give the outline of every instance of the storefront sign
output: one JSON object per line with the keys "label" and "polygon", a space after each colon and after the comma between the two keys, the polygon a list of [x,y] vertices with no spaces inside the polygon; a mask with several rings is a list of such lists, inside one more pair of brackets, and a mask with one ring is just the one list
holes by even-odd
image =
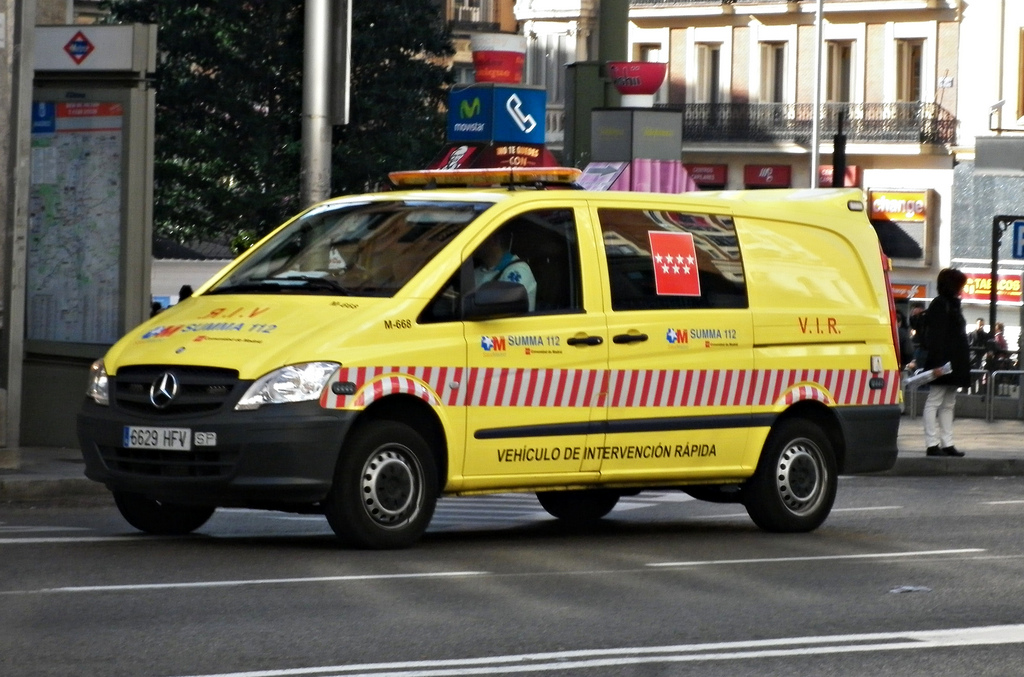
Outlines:
{"label": "storefront sign", "polygon": [[[989,302],[991,291],[991,273],[985,272],[965,271],[968,280],[960,297],[965,301]],[[1022,278],[1020,273],[999,273],[997,284],[997,302],[1018,305],[1022,302]]]}
{"label": "storefront sign", "polygon": [[748,187],[772,187],[776,188],[787,187],[791,186],[791,166],[787,165],[744,165],[744,184]]}
{"label": "storefront sign", "polygon": [[931,298],[926,284],[892,283],[891,286],[894,299],[924,299]]}
{"label": "storefront sign", "polygon": [[869,211],[869,219],[899,222],[926,222],[928,217],[928,191],[868,191]]}
{"label": "storefront sign", "polygon": [[[862,175],[861,167],[857,166],[846,166],[844,175],[843,187],[860,187]],[[830,165],[823,165],[819,167],[819,176],[818,187],[833,187],[834,166]]]}
{"label": "storefront sign", "polygon": [[699,186],[719,186],[724,187],[727,183],[728,169],[728,165],[724,164],[683,164],[685,168],[695,183]]}

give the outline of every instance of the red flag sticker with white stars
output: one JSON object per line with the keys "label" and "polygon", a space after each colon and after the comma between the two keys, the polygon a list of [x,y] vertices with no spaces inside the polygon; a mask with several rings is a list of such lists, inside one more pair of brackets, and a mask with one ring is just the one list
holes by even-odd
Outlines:
{"label": "red flag sticker with white stars", "polygon": [[692,296],[701,296],[695,248],[692,234],[681,232],[648,231],[655,274],[656,294],[661,295]]}

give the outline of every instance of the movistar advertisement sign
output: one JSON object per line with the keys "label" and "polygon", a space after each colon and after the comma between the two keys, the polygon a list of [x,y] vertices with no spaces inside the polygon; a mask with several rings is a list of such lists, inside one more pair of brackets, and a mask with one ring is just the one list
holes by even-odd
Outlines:
{"label": "movistar advertisement sign", "polygon": [[448,141],[544,143],[545,127],[546,92],[542,89],[517,86],[504,86],[487,83],[467,87],[452,92],[449,97],[448,126]]}

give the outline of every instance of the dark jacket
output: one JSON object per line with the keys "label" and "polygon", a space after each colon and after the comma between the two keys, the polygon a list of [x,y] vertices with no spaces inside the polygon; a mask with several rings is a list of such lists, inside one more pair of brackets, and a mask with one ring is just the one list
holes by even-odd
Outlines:
{"label": "dark jacket", "polygon": [[953,372],[940,377],[933,382],[938,385],[968,387],[971,382],[971,371],[970,353],[966,328],[966,322],[961,310],[960,298],[951,298],[939,295],[932,301],[925,313],[925,333],[924,340],[927,353],[924,369],[933,369],[950,362]]}

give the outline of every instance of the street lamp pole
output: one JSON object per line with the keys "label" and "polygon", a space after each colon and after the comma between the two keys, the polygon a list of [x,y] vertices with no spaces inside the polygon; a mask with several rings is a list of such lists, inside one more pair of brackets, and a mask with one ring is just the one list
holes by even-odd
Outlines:
{"label": "street lamp pole", "polygon": [[330,70],[331,0],[307,0],[305,7],[304,30],[304,59],[302,115],[302,165],[300,173],[300,201],[303,208],[330,197],[332,131],[330,116]]}
{"label": "street lamp pole", "polygon": [[823,44],[823,0],[817,0],[816,17],[815,21],[816,29],[816,49],[814,75],[813,114],[812,122],[810,184],[811,189],[817,187],[819,171],[820,123],[821,93],[822,60]]}

